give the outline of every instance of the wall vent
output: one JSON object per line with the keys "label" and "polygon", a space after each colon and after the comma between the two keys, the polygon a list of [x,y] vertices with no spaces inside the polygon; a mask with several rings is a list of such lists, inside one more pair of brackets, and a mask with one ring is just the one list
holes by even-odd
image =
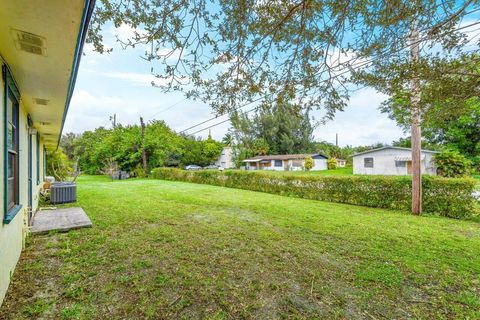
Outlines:
{"label": "wall vent", "polygon": [[20,30],[12,29],[14,39],[17,49],[30,53],[40,55],[46,55],[46,38],[33,34],[26,32]]}
{"label": "wall vent", "polygon": [[40,125],[43,126],[51,125],[51,122],[39,122]]}
{"label": "wall vent", "polygon": [[48,105],[49,101],[50,100],[39,98],[33,98],[33,102],[38,105],[42,105],[44,106]]}

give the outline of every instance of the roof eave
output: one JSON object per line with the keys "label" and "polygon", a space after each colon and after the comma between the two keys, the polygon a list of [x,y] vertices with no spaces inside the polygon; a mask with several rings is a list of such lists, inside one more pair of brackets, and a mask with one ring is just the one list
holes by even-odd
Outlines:
{"label": "roof eave", "polygon": [[59,145],[62,135],[67,114],[74,89],[79,67],[84,44],[86,39],[89,23],[92,15],[96,0],[85,0],[85,3],[82,16],[82,20],[80,25],[74,57],[72,64],[72,70],[69,83],[62,121],[57,143],[57,149]]}

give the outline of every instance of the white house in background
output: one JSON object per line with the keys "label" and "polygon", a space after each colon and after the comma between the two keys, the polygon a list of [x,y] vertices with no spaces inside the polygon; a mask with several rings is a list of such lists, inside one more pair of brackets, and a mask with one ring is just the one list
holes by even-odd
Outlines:
{"label": "white house in background", "polygon": [[232,147],[224,147],[222,150],[221,154],[217,161],[216,161],[215,165],[224,169],[228,169],[236,167],[233,161],[233,151]]}
{"label": "white house in background", "polygon": [[322,154],[291,154],[287,155],[272,155],[258,156],[251,158],[243,160],[246,170],[264,170],[287,171],[295,171],[304,170],[305,158],[311,157],[314,161],[314,167],[310,170],[327,170],[327,157]]}
{"label": "white house in background", "polygon": [[346,160],[342,159],[338,159],[338,158],[336,159],[337,167],[346,167]]}
{"label": "white house in background", "polygon": [[[411,174],[412,168],[411,149],[398,147],[388,146],[359,153],[353,155],[353,174],[374,175],[406,175]],[[438,151],[421,150],[421,174],[436,175],[436,168],[433,157]]]}

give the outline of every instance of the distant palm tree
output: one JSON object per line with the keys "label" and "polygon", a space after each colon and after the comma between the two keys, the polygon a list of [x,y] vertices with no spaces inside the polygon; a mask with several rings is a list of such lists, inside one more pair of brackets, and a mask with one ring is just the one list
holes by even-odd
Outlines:
{"label": "distant palm tree", "polygon": [[222,143],[226,145],[227,146],[231,146],[233,143],[233,135],[230,133],[226,133],[224,137],[222,139]]}

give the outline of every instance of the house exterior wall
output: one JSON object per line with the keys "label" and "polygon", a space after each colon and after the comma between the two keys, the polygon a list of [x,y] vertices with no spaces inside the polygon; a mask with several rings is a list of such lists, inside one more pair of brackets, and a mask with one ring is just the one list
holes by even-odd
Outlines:
{"label": "house exterior wall", "polygon": [[[395,157],[407,157],[411,156],[411,150],[391,149],[383,149],[381,150],[374,151],[367,153],[358,155],[353,157],[353,174],[374,175],[407,175],[408,173],[407,164],[403,167],[396,167]],[[436,175],[436,168],[434,164],[433,157],[434,153],[430,152],[422,152],[422,158],[425,157],[421,162],[421,170],[422,174]],[[364,163],[364,158],[373,158],[373,168],[365,168]]]}
{"label": "house exterior wall", "polygon": [[322,170],[326,170],[328,169],[327,164],[327,159],[323,159],[324,158],[320,159],[314,159],[314,167],[310,170],[316,170],[314,171]]}
{"label": "house exterior wall", "polygon": [[5,95],[4,89],[5,85],[2,77],[0,80],[0,96],[1,100],[0,119],[0,164],[0,198],[1,204],[0,209],[2,212],[0,222],[0,305],[1,305],[9,285],[10,280],[20,256],[28,230],[27,226],[28,208],[28,139],[32,137],[32,206],[34,212],[38,209],[39,195],[43,180],[43,141],[41,138],[40,149],[40,182],[37,186],[36,143],[36,135],[29,135],[28,129],[27,114],[21,99],[19,103],[19,166],[19,203],[22,207],[13,219],[8,224],[3,221],[5,213],[3,208],[5,199],[4,180],[6,177],[3,164],[5,160],[3,151],[5,147],[4,140],[4,115],[5,107],[4,103]]}
{"label": "house exterior wall", "polygon": [[230,147],[224,147],[219,158],[216,162],[215,165],[222,168],[227,169],[234,168],[235,166],[233,160],[233,149]]}
{"label": "house exterior wall", "polygon": [[340,168],[346,167],[346,161],[342,159],[337,159],[337,167],[342,167]]}
{"label": "house exterior wall", "polygon": [[[300,171],[304,170],[304,165],[305,159],[299,159],[295,160],[289,159],[291,160],[277,160],[282,162],[282,166],[275,166],[275,160],[271,160],[268,164],[260,164],[260,167],[254,162],[251,163],[247,162],[245,168],[248,170],[261,170],[284,171]],[[323,158],[314,158],[314,167],[310,170],[314,171],[319,170],[327,170],[327,160]],[[293,164],[300,162],[298,161],[302,162],[300,166],[296,166]]]}

